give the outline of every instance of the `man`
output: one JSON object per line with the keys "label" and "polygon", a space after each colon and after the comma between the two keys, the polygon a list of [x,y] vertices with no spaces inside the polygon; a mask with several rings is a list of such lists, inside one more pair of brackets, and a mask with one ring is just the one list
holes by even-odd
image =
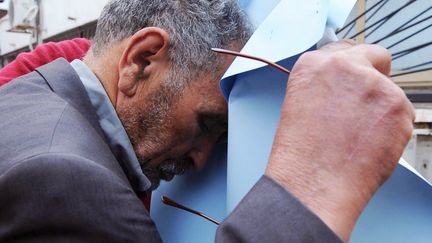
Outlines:
{"label": "man", "polygon": [[[100,18],[92,48],[83,62],[75,61],[70,64],[62,60],[58,60],[4,86],[0,91],[0,158],[0,205],[4,213],[0,214],[0,236],[2,241],[117,241],[160,242],[157,231],[136,195],[157,187],[160,179],[168,180],[188,169],[203,167],[213,145],[226,130],[227,107],[218,89],[218,80],[232,60],[210,52],[211,46],[239,50],[249,35],[247,24],[235,1],[157,1],[113,0],[106,6]],[[280,123],[267,169],[265,174],[218,230],[216,242],[324,242],[347,241],[359,214],[376,190],[392,172],[412,132],[413,110],[402,91],[389,80],[390,58],[386,51],[376,46],[355,45],[349,42],[339,42],[325,47],[321,50],[303,55],[292,71]],[[313,122],[315,129],[312,135],[308,129]]]}
{"label": "man", "polygon": [[[53,61],[59,58],[63,58],[70,62],[76,59],[82,60],[91,46],[90,40],[83,38],[74,38],[74,39],[57,42],[50,42],[39,45],[36,49],[30,52],[24,52],[19,54],[14,61],[13,61],[0,70],[0,86],[1,86],[17,78],[33,71],[37,68]],[[146,209],[150,209],[151,198],[151,194],[147,194],[143,201]]]}

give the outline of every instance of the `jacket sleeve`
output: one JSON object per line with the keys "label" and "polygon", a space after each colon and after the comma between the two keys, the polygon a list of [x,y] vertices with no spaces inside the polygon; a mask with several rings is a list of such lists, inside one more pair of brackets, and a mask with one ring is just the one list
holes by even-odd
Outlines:
{"label": "jacket sleeve", "polygon": [[[58,154],[45,154],[36,156],[15,164],[0,176],[0,207],[3,211],[0,215],[0,242],[161,242],[157,229],[140,201],[128,185],[107,169],[93,162],[77,156]],[[336,235],[322,222],[284,189],[265,175],[247,195],[235,210],[218,228],[216,242],[340,242]]]}
{"label": "jacket sleeve", "polygon": [[342,242],[321,220],[304,206],[286,190],[267,176],[263,176],[218,229],[215,242],[288,242],[292,243],[301,242]]}
{"label": "jacket sleeve", "polygon": [[0,176],[0,207],[2,211],[0,215],[0,242],[157,242],[162,242],[155,226],[144,207],[129,186],[106,168],[84,158],[61,154],[46,154],[31,158],[16,164]]}

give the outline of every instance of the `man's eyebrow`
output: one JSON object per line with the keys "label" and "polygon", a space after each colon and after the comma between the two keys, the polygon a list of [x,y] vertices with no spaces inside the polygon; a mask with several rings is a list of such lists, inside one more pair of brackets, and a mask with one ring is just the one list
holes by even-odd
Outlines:
{"label": "man's eyebrow", "polygon": [[203,112],[199,112],[200,115],[207,117],[212,118],[216,120],[227,120],[227,114],[218,112],[209,111],[205,111]]}

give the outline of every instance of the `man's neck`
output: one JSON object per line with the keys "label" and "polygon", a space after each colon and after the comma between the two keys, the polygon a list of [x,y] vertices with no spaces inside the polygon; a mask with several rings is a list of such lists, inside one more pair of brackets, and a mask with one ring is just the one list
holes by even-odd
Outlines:
{"label": "man's neck", "polygon": [[97,57],[93,54],[93,52],[91,48],[84,58],[83,62],[90,68],[100,81],[104,88],[111,102],[115,109],[117,104],[118,84],[119,77],[118,70],[118,63],[120,59],[123,52],[124,44],[123,46],[124,41],[117,44],[113,45],[108,53]]}

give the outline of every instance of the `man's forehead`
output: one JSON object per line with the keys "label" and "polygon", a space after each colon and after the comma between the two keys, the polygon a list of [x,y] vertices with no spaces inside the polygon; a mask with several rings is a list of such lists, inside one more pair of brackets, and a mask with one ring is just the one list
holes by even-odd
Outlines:
{"label": "man's forehead", "polygon": [[[220,91],[218,86],[217,88],[213,87],[206,87],[209,89],[213,89],[212,91],[206,94],[201,94],[199,98],[202,101],[198,102],[201,104],[197,106],[196,112],[201,115],[203,115],[210,118],[218,120],[227,120],[228,114],[228,108],[227,104]],[[209,93],[213,93],[214,94],[209,94]]]}
{"label": "man's forehead", "polygon": [[226,104],[222,93],[220,87],[220,81],[222,74],[218,75],[211,74],[207,75],[204,75],[193,80],[189,86],[190,92],[192,92],[194,96],[198,95],[201,100],[200,103],[211,103],[215,105],[221,105],[225,106]]}

